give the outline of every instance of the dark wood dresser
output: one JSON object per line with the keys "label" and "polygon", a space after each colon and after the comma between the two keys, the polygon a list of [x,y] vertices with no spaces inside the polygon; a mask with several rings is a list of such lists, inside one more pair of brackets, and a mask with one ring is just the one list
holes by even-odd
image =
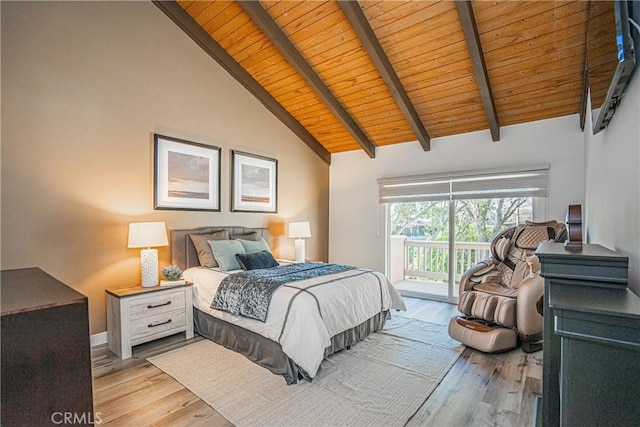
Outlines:
{"label": "dark wood dresser", "polygon": [[597,244],[587,244],[579,251],[567,251],[562,244],[542,243],[536,251],[541,263],[541,274],[545,280],[543,379],[542,405],[538,407],[537,426],[631,426],[640,424],[640,312],[640,298],[627,289],[628,258]]}
{"label": "dark wood dresser", "polygon": [[90,425],[94,423],[88,307],[87,297],[62,283],[38,268],[2,270],[0,280],[1,300],[0,304],[1,338],[1,426],[73,425]]}

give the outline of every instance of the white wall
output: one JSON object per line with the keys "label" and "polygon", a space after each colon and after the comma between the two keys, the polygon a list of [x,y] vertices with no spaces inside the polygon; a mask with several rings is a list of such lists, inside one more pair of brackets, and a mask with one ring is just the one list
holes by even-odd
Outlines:
{"label": "white wall", "polygon": [[384,176],[390,176],[478,169],[546,163],[550,164],[550,188],[548,202],[548,218],[564,221],[568,204],[582,204],[584,195],[583,142],[577,115],[501,128],[501,142],[492,143],[488,131],[484,131],[433,139],[430,152],[424,152],[417,142],[379,148],[375,159],[371,159],[361,152],[350,152],[333,155],[330,170],[329,260],[384,271],[385,263],[383,252],[384,236],[382,212],[379,208],[377,179]]}
{"label": "white wall", "polygon": [[597,243],[621,253],[629,257],[629,287],[640,296],[640,71],[636,69],[636,74],[628,87],[620,105],[606,129],[595,135],[590,131],[592,126],[590,116],[584,132],[585,148],[585,216],[587,241]]}

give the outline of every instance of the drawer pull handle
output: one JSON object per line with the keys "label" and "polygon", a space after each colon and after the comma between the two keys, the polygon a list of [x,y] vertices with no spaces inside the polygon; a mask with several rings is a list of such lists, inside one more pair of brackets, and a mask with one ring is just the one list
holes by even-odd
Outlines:
{"label": "drawer pull handle", "polygon": [[147,309],[151,309],[160,307],[170,305],[171,303],[171,301],[169,301],[164,303],[155,305],[149,304],[147,307]]}
{"label": "drawer pull handle", "polygon": [[167,324],[171,323],[172,321],[172,319],[169,319],[169,320],[162,322],[154,324],[148,324],[148,328],[152,328]]}

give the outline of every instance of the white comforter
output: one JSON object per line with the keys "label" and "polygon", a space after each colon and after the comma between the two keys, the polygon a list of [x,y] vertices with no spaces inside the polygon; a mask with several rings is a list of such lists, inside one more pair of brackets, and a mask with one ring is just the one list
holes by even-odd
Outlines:
{"label": "white comforter", "polygon": [[[404,302],[398,292],[383,274],[375,271],[358,269],[291,283],[295,288],[281,286],[273,295],[265,322],[233,315],[229,313],[210,308],[219,283],[229,274],[216,269],[191,268],[184,271],[184,278],[193,283],[194,305],[200,310],[218,318],[250,330],[279,343],[286,354],[313,378],[316,374],[324,357],[324,349],[329,346],[331,337],[346,330],[353,328],[382,311],[392,309],[405,310]],[[290,305],[291,298],[298,294]],[[322,315],[318,309],[319,302]]]}

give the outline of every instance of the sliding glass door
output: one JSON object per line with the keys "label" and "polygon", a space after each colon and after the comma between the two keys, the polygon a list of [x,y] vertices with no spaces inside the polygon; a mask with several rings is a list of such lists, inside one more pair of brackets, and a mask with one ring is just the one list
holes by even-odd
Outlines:
{"label": "sliding glass door", "polygon": [[495,198],[429,202],[413,202],[393,203],[388,206],[389,230],[388,240],[389,244],[388,259],[390,278],[403,295],[456,302],[459,295],[459,287],[460,279],[464,272],[477,263],[491,257],[490,244],[494,237],[505,229],[533,219],[533,198],[521,197],[519,198]]}
{"label": "sliding glass door", "polygon": [[545,212],[547,170],[541,168],[523,171],[495,171],[472,174],[429,175],[380,179],[380,202],[385,204],[387,239],[387,275],[403,295],[458,302],[460,279],[464,272],[477,263],[491,257],[490,244],[494,237],[505,229],[534,219],[534,207],[540,212]]}
{"label": "sliding glass door", "polygon": [[456,300],[459,295],[459,285],[461,276],[471,267],[479,262],[491,257],[490,244],[496,235],[507,228],[521,224],[528,220],[533,220],[533,198],[521,197],[517,198],[496,198],[455,200],[454,205],[454,238],[452,243],[454,248],[454,276],[450,282],[454,284],[451,296]]}
{"label": "sliding glass door", "polygon": [[395,203],[389,205],[389,240],[390,244],[389,261],[392,271],[392,280],[400,291],[406,296],[425,297],[449,301],[449,201],[438,201],[436,202],[417,202]]}

